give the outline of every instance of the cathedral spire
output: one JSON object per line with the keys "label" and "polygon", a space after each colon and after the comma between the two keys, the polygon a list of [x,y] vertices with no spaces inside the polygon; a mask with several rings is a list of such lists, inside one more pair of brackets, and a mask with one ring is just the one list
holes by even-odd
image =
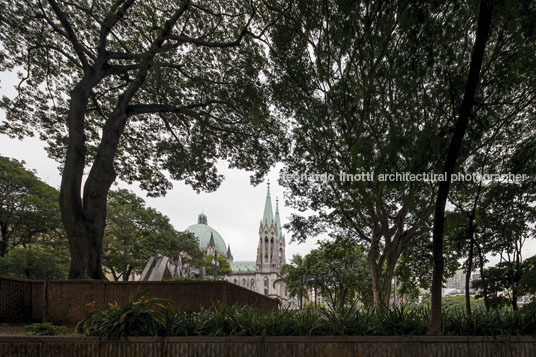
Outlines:
{"label": "cathedral spire", "polygon": [[277,196],[276,198],[276,203],[275,220],[276,225],[277,227],[278,237],[280,240],[282,236],[282,232],[280,218],[278,200]]}
{"label": "cathedral spire", "polygon": [[270,184],[268,179],[267,188],[267,193],[264,211],[262,223],[265,224],[270,225],[272,224],[274,220],[273,215],[273,211],[271,202],[270,191]]}
{"label": "cathedral spire", "polygon": [[230,244],[228,244],[227,255],[227,260],[229,261],[233,261],[233,257],[231,251]]}
{"label": "cathedral spire", "polygon": [[215,247],[215,243],[213,235],[213,232],[211,232],[210,241],[209,239],[208,247]]}

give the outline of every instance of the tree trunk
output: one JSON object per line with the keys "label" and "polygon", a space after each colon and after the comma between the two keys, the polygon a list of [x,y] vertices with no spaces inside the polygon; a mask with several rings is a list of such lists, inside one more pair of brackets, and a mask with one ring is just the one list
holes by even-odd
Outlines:
{"label": "tree trunk", "polygon": [[0,239],[1,237],[0,244],[0,257],[4,257],[5,256],[7,252],[8,242],[8,234],[7,229],[8,231],[7,223],[1,223],[0,226],[1,234]]}
{"label": "tree trunk", "polygon": [[517,292],[515,288],[512,291],[512,297],[511,302],[513,311],[517,311],[518,310],[517,297]]}
{"label": "tree trunk", "polygon": [[389,302],[391,290],[391,281],[393,277],[396,259],[387,259],[387,263],[384,272],[380,265],[374,260],[369,252],[368,262],[371,270],[374,305],[377,311],[384,311],[389,308]]}
{"label": "tree trunk", "polygon": [[461,105],[459,115],[449,147],[443,170],[447,177],[445,181],[441,181],[439,184],[433,223],[433,256],[434,260],[433,269],[431,309],[431,320],[428,332],[431,335],[437,335],[441,334],[441,301],[444,266],[443,247],[444,216],[446,203],[450,187],[451,179],[451,175],[454,171],[470,116],[478,83],[486,45],[491,25],[491,21],[493,9],[493,3],[486,0],[481,0],[475,43],[474,43],[469,72],[464,95]]}
{"label": "tree trunk", "polygon": [[86,142],[84,131],[84,118],[92,85],[86,77],[72,90],[68,117],[69,139],[63,171],[60,193],[60,208],[62,220],[68,239],[71,258],[69,279],[90,279],[90,274],[88,270],[89,250],[86,227],[86,223],[81,196],[81,187],[83,172],[85,166]]}
{"label": "tree trunk", "polygon": [[466,267],[465,292],[466,311],[467,315],[471,315],[470,293],[470,289],[471,275],[473,267],[474,243],[474,225],[471,217],[469,224],[469,228],[468,233],[470,238],[470,242],[468,255]]}
{"label": "tree trunk", "polygon": [[129,281],[130,276],[132,272],[132,267],[128,267],[125,271],[124,275],[123,276],[123,281]]}
{"label": "tree trunk", "polygon": [[480,247],[477,243],[476,245],[479,257],[479,264],[480,278],[482,282],[482,287],[486,311],[489,311],[490,307],[488,294],[487,287],[487,282],[485,277],[484,266],[484,258]]}
{"label": "tree trunk", "polygon": [[[101,255],[106,213],[106,202],[107,194],[113,180],[105,187],[111,175],[115,180],[115,174],[112,166],[112,174],[103,170],[99,160],[103,154],[102,145],[107,146],[107,123],[103,129],[103,135],[96,158],[85,184],[83,199],[81,193],[81,185],[86,161],[85,116],[90,95],[92,90],[104,77],[102,69],[104,65],[103,59],[98,59],[95,65],[86,72],[84,76],[71,93],[67,120],[69,137],[60,191],[60,208],[62,220],[68,238],[71,261],[69,275],[69,279],[106,279],[102,270]],[[105,151],[103,155],[109,155],[108,159],[113,161],[116,152]],[[96,190],[97,183],[102,183],[100,188]],[[101,177],[96,179],[96,175]]]}

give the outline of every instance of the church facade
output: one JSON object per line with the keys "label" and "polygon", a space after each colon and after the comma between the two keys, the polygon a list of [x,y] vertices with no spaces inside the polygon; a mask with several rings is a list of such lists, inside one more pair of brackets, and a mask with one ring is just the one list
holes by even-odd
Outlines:
{"label": "church facade", "polygon": [[285,284],[278,280],[281,276],[281,267],[286,263],[285,252],[285,238],[282,233],[278,203],[276,199],[276,208],[274,213],[268,184],[267,194],[262,219],[259,224],[256,260],[248,261],[234,261],[230,246],[225,244],[222,236],[214,229],[208,225],[208,217],[202,213],[198,216],[198,223],[190,226],[186,230],[192,232],[197,237],[200,249],[207,255],[213,255],[224,256],[230,263],[232,274],[223,278],[225,280],[270,297],[278,299],[282,304],[286,304],[288,300]]}

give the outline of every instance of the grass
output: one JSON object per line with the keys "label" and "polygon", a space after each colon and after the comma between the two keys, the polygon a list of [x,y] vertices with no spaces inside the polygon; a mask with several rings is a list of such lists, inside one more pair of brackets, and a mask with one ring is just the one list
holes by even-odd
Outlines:
{"label": "grass", "polygon": [[60,335],[66,330],[66,326],[56,326],[48,322],[43,323],[36,323],[24,326],[24,330],[29,333],[33,335],[43,336],[46,335]]}

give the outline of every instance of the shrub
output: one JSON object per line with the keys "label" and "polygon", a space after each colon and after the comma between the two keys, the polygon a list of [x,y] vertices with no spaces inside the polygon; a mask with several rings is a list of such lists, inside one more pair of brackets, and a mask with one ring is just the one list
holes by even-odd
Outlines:
{"label": "shrub", "polygon": [[102,311],[93,311],[85,318],[79,322],[75,328],[75,332],[93,336],[105,336],[115,338],[126,336],[156,336],[163,333],[166,327],[166,314],[154,308],[165,308],[164,304],[168,300],[157,298],[144,298],[149,289],[145,289],[129,297],[129,303],[122,307],[116,303],[109,303],[109,307]]}
{"label": "shrub", "polygon": [[45,323],[36,323],[29,325],[25,325],[24,328],[25,330],[33,335],[57,335],[61,334],[66,330],[66,326],[56,326],[51,323],[47,322]]}
{"label": "shrub", "polygon": [[[334,311],[309,309],[297,310],[281,309],[268,314],[263,314],[250,307],[218,304],[198,312],[185,312],[168,308],[161,312],[149,307],[156,304],[161,307],[160,299],[141,299],[131,302],[124,307],[112,305],[105,311],[92,313],[78,324],[77,331],[87,335],[116,337],[125,336],[199,336],[301,336],[324,335],[424,335],[428,329],[430,318],[429,308],[416,308],[400,307],[384,312],[346,307]],[[514,312],[506,309],[489,311],[477,309],[469,317],[462,309],[448,309],[443,312],[443,334],[451,335],[527,335],[536,333],[536,316],[534,308]]]}

